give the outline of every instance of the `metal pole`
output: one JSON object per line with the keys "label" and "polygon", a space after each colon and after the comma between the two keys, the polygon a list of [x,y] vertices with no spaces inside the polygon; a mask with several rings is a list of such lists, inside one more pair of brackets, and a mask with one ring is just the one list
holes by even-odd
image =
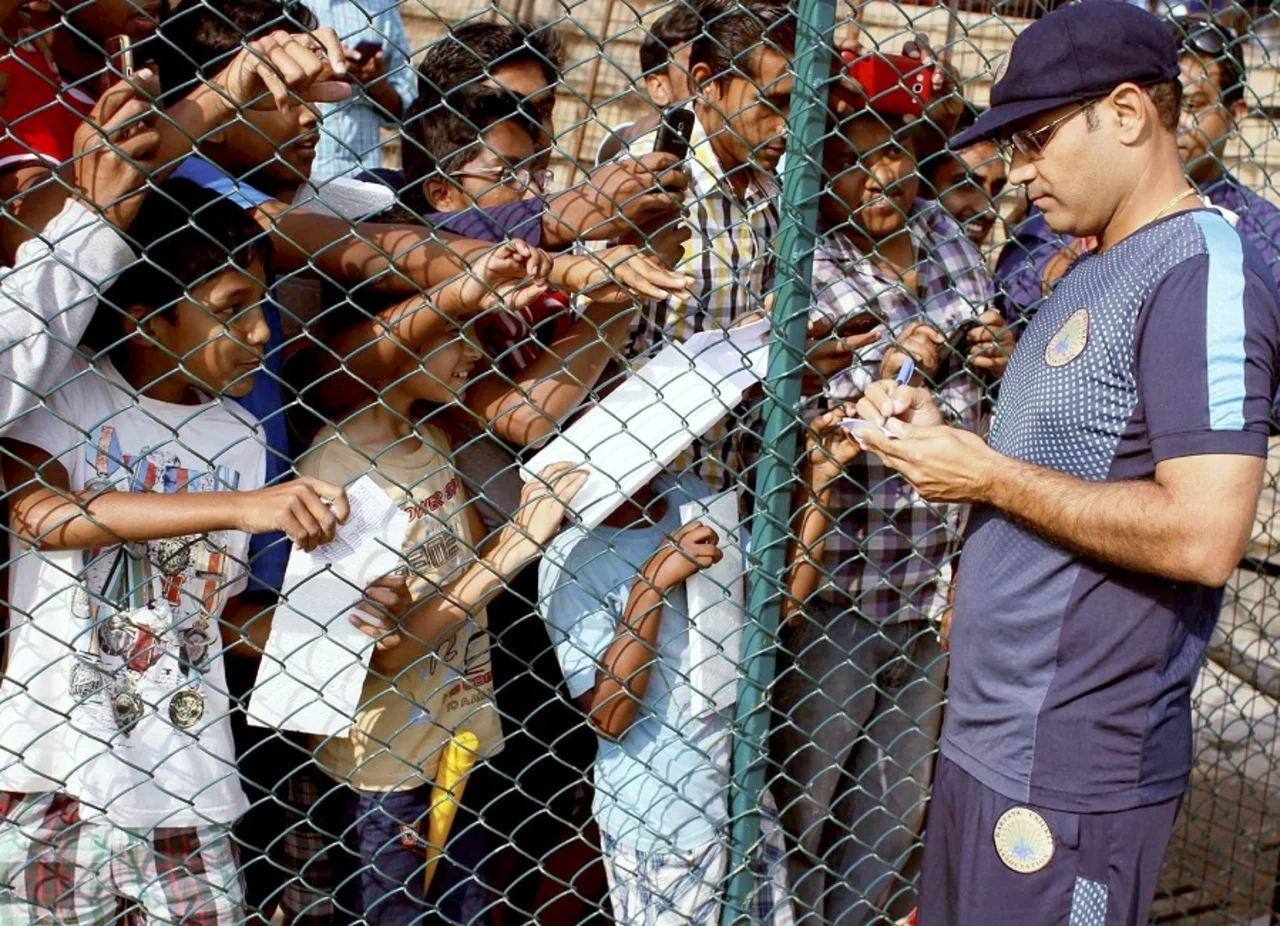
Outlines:
{"label": "metal pole", "polygon": [[836,0],[799,0],[797,45],[793,68],[794,79],[788,130],[788,152],[783,173],[777,252],[777,288],[763,418],[763,448],[757,476],[752,559],[747,592],[748,621],[742,645],[742,670],[735,718],[730,796],[731,830],[729,878],[722,915],[722,926],[747,923],[755,883],[749,861],[760,836],[759,806],[765,785],[766,750],[770,719],[766,696],[776,668],[773,641],[778,628],[796,461],[796,412],[799,400],[814,247],[831,62],[829,41],[834,25]]}

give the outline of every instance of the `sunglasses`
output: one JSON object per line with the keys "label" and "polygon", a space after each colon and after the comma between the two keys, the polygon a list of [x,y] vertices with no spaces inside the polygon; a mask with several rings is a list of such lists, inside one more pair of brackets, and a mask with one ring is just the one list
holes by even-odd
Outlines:
{"label": "sunglasses", "polygon": [[1176,42],[1183,47],[1188,46],[1205,55],[1217,58],[1240,40],[1234,29],[1220,25],[1205,17],[1192,15],[1175,15],[1167,23]]}
{"label": "sunglasses", "polygon": [[1089,100],[1037,130],[1021,130],[1013,132],[1008,138],[997,140],[998,149],[1005,160],[1011,160],[1015,151],[1030,160],[1036,160],[1042,157],[1045,150],[1058,129],[1068,121],[1095,104],[1096,100]]}

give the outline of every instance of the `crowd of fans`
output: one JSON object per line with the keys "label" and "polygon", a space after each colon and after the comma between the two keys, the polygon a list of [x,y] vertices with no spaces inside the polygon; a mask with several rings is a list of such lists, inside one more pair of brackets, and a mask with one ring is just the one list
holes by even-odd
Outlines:
{"label": "crowd of fans", "polygon": [[[634,85],[653,113],[609,131],[584,181],[557,190],[549,174],[565,50],[550,24],[469,21],[411,60],[395,0],[92,0],[71,7],[0,0],[6,55],[0,62],[0,195],[4,202],[0,394],[10,556],[5,670],[0,695],[0,923],[38,907],[60,922],[103,924],[134,908],[149,922],[419,923],[588,922],[594,909],[620,923],[714,922],[727,869],[729,719],[691,707],[686,578],[720,560],[722,538],[707,524],[681,524],[681,504],[751,484],[762,448],[749,401],[592,530],[565,517],[585,472],[557,465],[522,484],[519,462],[666,344],[746,322],[769,310],[783,158],[814,157],[824,172],[801,409],[809,439],[797,475],[771,750],[773,803],[753,869],[758,922],[868,923],[905,904],[944,707],[945,617],[966,508],[928,502],[839,425],[871,382],[901,375],[930,388],[948,420],[981,434],[1021,326],[1090,241],[1056,236],[1025,198],[1006,209],[1006,165],[993,141],[951,152],[941,140],[974,119],[945,67],[917,44],[904,51],[930,67],[934,102],[905,117],[837,78],[822,151],[786,148],[797,25],[786,0],[680,2],[649,27]],[[347,489],[367,474],[410,516],[401,572],[370,584],[349,619],[376,644],[356,716],[342,735],[306,736],[251,726],[245,716],[291,552],[331,542],[348,516]],[[1181,51],[1180,153],[1201,196],[1232,213],[1280,279],[1280,211],[1225,170],[1222,153],[1249,109],[1238,35],[1195,10],[1170,21]],[[465,728],[479,759],[425,897],[431,791],[446,743]],[[666,113],[679,106],[694,114],[687,157],[654,147]],[[836,32],[836,52],[867,54],[852,22]],[[381,131],[399,128],[401,166],[383,163]]]}

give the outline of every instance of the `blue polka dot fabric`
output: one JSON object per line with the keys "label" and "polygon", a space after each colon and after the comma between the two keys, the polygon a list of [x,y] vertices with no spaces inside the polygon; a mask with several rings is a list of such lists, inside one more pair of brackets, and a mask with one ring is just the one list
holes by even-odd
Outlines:
{"label": "blue polka dot fabric", "polygon": [[[1190,218],[1178,217],[1125,241],[1101,255],[1086,255],[1076,264],[1035,316],[1019,343],[1001,387],[1001,395],[990,434],[990,445],[1001,453],[1092,481],[1106,480],[1122,435],[1139,398],[1134,369],[1136,323],[1155,284],[1175,266],[1204,251],[1203,238]],[[1050,362],[1050,353],[1081,311],[1085,312],[1084,334],[1075,334],[1077,355],[1058,366]]]}
{"label": "blue polka dot fabric", "polygon": [[1074,886],[1069,926],[1105,926],[1106,921],[1108,890],[1107,885],[1078,876]]}

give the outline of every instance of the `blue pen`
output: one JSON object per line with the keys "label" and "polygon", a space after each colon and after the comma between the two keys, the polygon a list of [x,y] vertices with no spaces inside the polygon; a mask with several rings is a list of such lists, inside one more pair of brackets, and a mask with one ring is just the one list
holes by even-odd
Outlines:
{"label": "blue pen", "polygon": [[908,384],[914,375],[915,369],[914,359],[908,356],[899,370],[895,378],[896,383],[900,385]]}

